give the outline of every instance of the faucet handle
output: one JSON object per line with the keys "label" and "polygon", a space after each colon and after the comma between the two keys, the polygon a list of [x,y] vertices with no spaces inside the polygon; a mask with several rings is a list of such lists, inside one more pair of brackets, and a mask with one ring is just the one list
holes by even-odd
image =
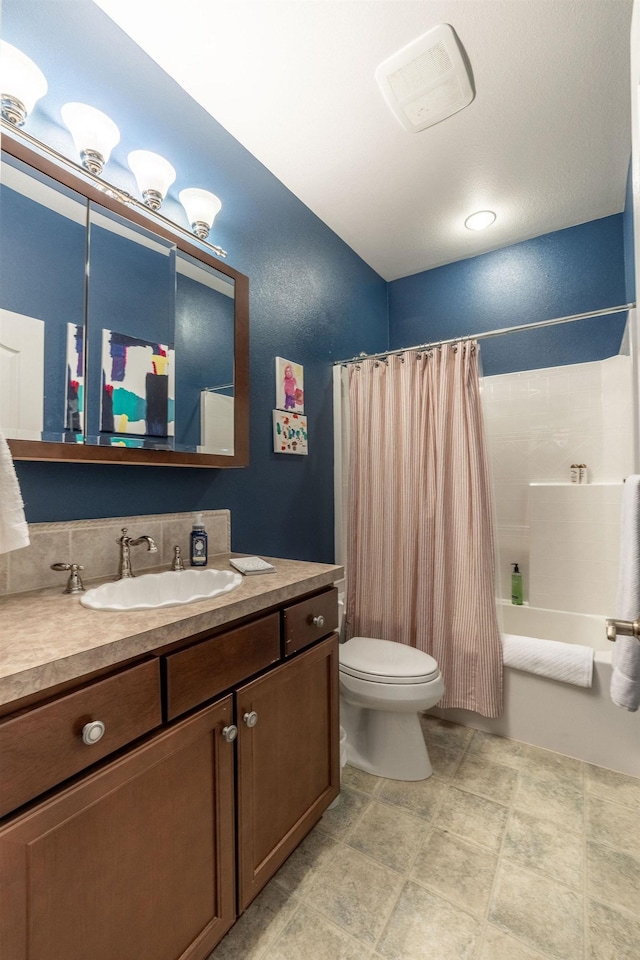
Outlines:
{"label": "faucet handle", "polygon": [[81,579],[79,571],[85,570],[83,566],[76,563],[65,563],[59,562],[51,564],[51,569],[57,571],[69,571],[69,576],[66,588],[63,592],[65,594],[74,594],[84,592],[85,589]]}
{"label": "faucet handle", "polygon": [[128,528],[129,527],[125,527],[121,528],[121,536],[117,538],[115,542],[121,545],[125,539],[127,534]]}
{"label": "faucet handle", "polygon": [[181,555],[181,548],[177,544],[174,548],[174,555],[173,560],[171,566],[171,571],[181,571],[185,570],[183,561]]}

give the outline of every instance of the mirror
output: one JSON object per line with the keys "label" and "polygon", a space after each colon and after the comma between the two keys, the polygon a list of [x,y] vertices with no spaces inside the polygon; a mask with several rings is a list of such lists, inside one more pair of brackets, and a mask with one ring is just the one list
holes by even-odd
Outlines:
{"label": "mirror", "polygon": [[194,466],[242,466],[248,464],[248,279],[213,256],[136,208],[131,207],[15,140],[5,137],[0,207],[0,426],[16,459],[95,461]]}

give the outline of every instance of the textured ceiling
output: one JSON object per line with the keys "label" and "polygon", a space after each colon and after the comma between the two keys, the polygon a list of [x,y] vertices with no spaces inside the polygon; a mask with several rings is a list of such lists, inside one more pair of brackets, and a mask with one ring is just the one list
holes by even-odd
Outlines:
{"label": "textured ceiling", "polygon": [[[632,0],[241,0],[96,0],[109,16],[196,100],[387,281],[623,210],[630,148],[629,39]],[[472,69],[476,95],[472,103],[454,116],[417,134],[405,132],[386,105],[375,81],[375,69],[382,60],[439,23],[451,23],[464,47]],[[462,224],[469,212],[489,208],[497,212],[497,223],[482,233],[471,233]]]}

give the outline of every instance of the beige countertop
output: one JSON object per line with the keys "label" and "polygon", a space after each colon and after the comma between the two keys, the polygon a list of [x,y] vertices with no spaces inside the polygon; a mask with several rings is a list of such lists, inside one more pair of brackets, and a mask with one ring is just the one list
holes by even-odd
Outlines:
{"label": "beige countertop", "polygon": [[[271,559],[277,572],[245,577],[237,588],[228,594],[183,605],[143,611],[113,612],[94,611],[81,605],[79,595],[64,595],[58,587],[0,597],[0,705],[10,702],[129,659],[206,630],[215,628],[331,585],[343,575],[342,567],[333,565],[293,560]],[[210,557],[209,567],[230,570],[229,554]]]}

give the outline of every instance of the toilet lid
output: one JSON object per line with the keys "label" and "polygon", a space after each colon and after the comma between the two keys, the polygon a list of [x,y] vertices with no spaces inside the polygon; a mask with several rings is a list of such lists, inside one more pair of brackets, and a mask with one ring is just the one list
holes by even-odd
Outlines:
{"label": "toilet lid", "polygon": [[354,637],[339,646],[340,671],[354,677],[381,683],[405,684],[426,682],[434,678],[440,672],[436,660],[425,652],[398,642],[362,637]]}

